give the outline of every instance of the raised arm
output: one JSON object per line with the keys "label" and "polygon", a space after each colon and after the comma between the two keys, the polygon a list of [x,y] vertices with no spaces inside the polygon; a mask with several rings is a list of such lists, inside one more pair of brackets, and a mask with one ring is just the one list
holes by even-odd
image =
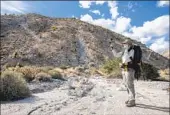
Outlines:
{"label": "raised arm", "polygon": [[112,49],[112,54],[113,52],[114,57],[121,57],[123,55],[123,51],[119,52],[116,52],[116,50]]}

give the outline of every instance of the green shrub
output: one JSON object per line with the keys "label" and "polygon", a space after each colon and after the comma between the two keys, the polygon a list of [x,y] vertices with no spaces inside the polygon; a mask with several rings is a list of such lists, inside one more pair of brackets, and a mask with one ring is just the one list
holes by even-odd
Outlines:
{"label": "green shrub", "polygon": [[0,94],[0,98],[2,101],[7,100],[14,100],[24,98],[30,96],[30,92],[28,88],[24,79],[23,78],[23,74],[17,72],[11,71],[7,71],[7,70],[3,72],[2,71],[1,78],[1,84],[0,82],[1,89]]}
{"label": "green shrub", "polygon": [[56,26],[52,26],[51,28],[54,32],[55,30],[56,32],[57,28]]}
{"label": "green shrub", "polygon": [[121,76],[121,70],[119,66],[119,63],[121,63],[121,59],[119,58],[114,58],[112,59],[107,61],[99,68],[100,70],[101,71],[106,74],[110,76],[115,77]]}
{"label": "green shrub", "polygon": [[44,82],[48,82],[52,80],[50,75],[46,73],[42,72],[38,73],[35,77],[35,80]]}
{"label": "green shrub", "polygon": [[54,79],[63,79],[62,75],[60,74],[61,73],[55,70],[51,70],[47,72],[49,73],[47,74],[52,75],[50,76]]}
{"label": "green shrub", "polygon": [[141,67],[142,69],[142,74],[145,78],[153,80],[151,79],[155,79],[159,77],[158,69],[155,67],[147,63],[143,63]]}

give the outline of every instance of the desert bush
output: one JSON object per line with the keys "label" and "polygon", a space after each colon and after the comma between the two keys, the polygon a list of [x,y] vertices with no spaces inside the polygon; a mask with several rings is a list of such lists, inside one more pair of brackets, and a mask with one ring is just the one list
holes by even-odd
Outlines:
{"label": "desert bush", "polygon": [[84,72],[85,69],[87,69],[83,66],[79,66],[75,67],[75,70],[79,72]]}
{"label": "desert bush", "polygon": [[23,74],[21,73],[16,72],[12,71],[7,71],[7,70],[3,72],[2,71],[1,78],[1,82],[0,84],[1,88],[0,95],[0,99],[4,101],[5,100],[15,100],[23,98],[30,96],[30,92],[28,88],[24,79],[23,78]]}
{"label": "desert bush", "polygon": [[30,82],[31,81],[35,78],[36,74],[40,73],[41,71],[42,70],[34,66],[26,66],[19,68],[15,69],[16,72],[19,72],[23,74],[25,79],[26,79],[26,81]]}
{"label": "desert bush", "polygon": [[89,70],[91,75],[97,74],[97,68],[93,67],[90,67]]}
{"label": "desert bush", "polygon": [[155,79],[159,77],[158,69],[152,65],[147,63],[143,63],[141,67],[142,69],[142,74],[145,78],[153,80],[151,79]]}
{"label": "desert bush", "polygon": [[169,78],[170,72],[169,74],[169,69],[167,68],[168,69],[159,70],[160,79],[159,77],[159,79],[166,81],[170,81],[170,76]]}
{"label": "desert bush", "polygon": [[119,63],[121,63],[121,59],[119,58],[113,58],[113,59],[106,61],[99,69],[100,71],[106,74],[111,77],[111,76],[114,77],[121,77],[121,70],[119,66]]}
{"label": "desert bush", "polygon": [[52,75],[50,76],[54,79],[63,79],[63,78],[60,72],[59,72],[55,70],[51,70],[47,72],[49,73],[47,74]]}
{"label": "desert bush", "polygon": [[35,77],[35,80],[38,81],[47,82],[52,81],[51,77],[52,76],[48,74],[43,72],[38,73]]}
{"label": "desert bush", "polygon": [[52,26],[51,29],[54,31],[56,31],[57,27],[56,26]]}
{"label": "desert bush", "polygon": [[69,67],[65,65],[61,65],[60,68],[61,69],[65,70],[65,69],[69,68]]}
{"label": "desert bush", "polygon": [[46,67],[39,67],[39,69],[43,72],[48,73],[48,71],[53,69],[55,67],[48,66],[44,66]]}

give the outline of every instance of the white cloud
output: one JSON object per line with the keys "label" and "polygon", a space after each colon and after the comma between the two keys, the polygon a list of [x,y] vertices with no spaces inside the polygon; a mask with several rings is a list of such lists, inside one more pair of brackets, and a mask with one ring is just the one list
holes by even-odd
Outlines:
{"label": "white cloud", "polygon": [[91,22],[93,21],[93,18],[88,14],[84,14],[86,15],[81,15],[81,18],[80,18],[82,21]]}
{"label": "white cloud", "polygon": [[149,36],[150,37],[140,38],[139,37],[139,41],[144,44],[145,44],[153,38]]}
{"label": "white cloud", "polygon": [[138,27],[134,26],[131,30],[132,31],[134,36],[139,37],[148,37],[146,36],[158,37],[162,36],[166,34],[168,34],[169,30],[169,15],[163,15],[165,16],[161,16],[151,21],[144,22],[143,26],[142,27]]}
{"label": "white cloud", "polygon": [[158,39],[152,44],[151,45],[149,48],[156,52],[161,54],[165,51],[169,49],[169,41],[166,41],[165,38],[160,38]]}
{"label": "white cloud", "polygon": [[95,1],[97,5],[102,5],[107,1]]}
{"label": "white cloud", "polygon": [[83,8],[90,8],[90,6],[92,3],[92,1],[79,1],[79,6]]}
{"label": "white cloud", "polygon": [[1,1],[1,14],[3,14],[8,13],[6,14],[15,13],[25,13],[28,9],[28,5],[26,4],[22,1]]}
{"label": "white cloud", "polygon": [[89,7],[93,4],[91,3],[95,3],[97,5],[101,5],[105,3],[107,1],[79,1],[79,6],[83,8],[91,8]]}
{"label": "white cloud", "polygon": [[110,13],[112,17],[112,19],[116,19],[119,14],[118,11],[117,2],[115,1],[108,1],[108,6],[110,9]]}
{"label": "white cloud", "polygon": [[[169,36],[169,16],[167,15],[163,15],[165,16],[161,16],[151,21],[144,22],[143,26],[138,27],[134,26],[130,29],[128,30],[131,32],[126,31],[122,33],[123,35],[131,38],[140,42],[144,44],[147,44],[149,42],[153,43],[150,45],[150,49],[151,49],[158,53],[161,53],[166,50],[169,46],[169,42],[167,41],[165,41],[164,36],[165,38],[168,34]],[[161,39],[156,39],[156,38],[160,38]]]}
{"label": "white cloud", "polygon": [[110,19],[106,19],[102,18],[98,19],[94,19],[88,14],[84,14],[86,15],[81,15],[81,18],[79,18],[83,21],[89,22],[89,23],[101,26],[109,29],[112,30],[114,29],[115,21],[114,21]]}
{"label": "white cloud", "polygon": [[119,33],[125,32],[127,30],[131,27],[131,23],[130,25],[131,19],[129,18],[124,17],[120,16],[122,17],[117,18],[116,23],[114,30],[115,31]]}
{"label": "white cloud", "polygon": [[169,1],[158,1],[157,4],[158,7],[162,7],[169,6]]}
{"label": "white cloud", "polygon": [[110,12],[112,19],[116,19],[119,14],[118,11],[117,2],[116,1],[79,1],[79,6],[83,8],[90,8],[90,7],[93,3],[97,5],[102,5],[106,2],[108,3],[108,7],[110,8],[110,9],[109,8]]}
{"label": "white cloud", "polygon": [[100,15],[100,11],[98,10],[90,10],[91,13],[92,11],[92,13]]}

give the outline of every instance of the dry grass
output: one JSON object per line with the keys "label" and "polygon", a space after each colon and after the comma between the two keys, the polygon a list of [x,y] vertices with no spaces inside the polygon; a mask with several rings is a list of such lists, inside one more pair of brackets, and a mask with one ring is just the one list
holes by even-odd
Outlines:
{"label": "dry grass", "polygon": [[46,66],[44,67],[39,67],[39,69],[43,72],[48,73],[48,71],[53,69],[55,67],[50,66]]}
{"label": "dry grass", "polygon": [[37,81],[48,82],[52,81],[51,77],[52,79],[51,75],[48,74],[43,72],[38,73],[35,77],[36,82]]}
{"label": "dry grass", "polygon": [[48,74],[51,75],[52,78],[55,79],[63,79],[62,74],[59,72],[55,70],[52,70],[48,71]]}
{"label": "dry grass", "polygon": [[27,86],[26,82],[23,78],[23,74],[18,72],[6,70],[7,71],[2,72],[1,77],[1,84],[0,82],[1,89],[0,96],[1,100],[14,100],[24,98],[30,96],[30,92]]}
{"label": "dry grass", "polygon": [[159,79],[163,80],[170,81],[170,75],[169,68],[163,70],[159,70],[159,72],[160,78]]}
{"label": "dry grass", "polygon": [[19,72],[23,74],[25,79],[28,81],[28,82],[33,80],[37,74],[41,72],[42,70],[41,69],[34,66],[23,66],[25,67],[17,68],[14,70],[17,72]]}
{"label": "dry grass", "polygon": [[41,67],[31,66],[27,66],[21,67],[17,66],[15,67],[10,67],[5,70],[8,70],[18,72],[19,72],[23,74],[23,78],[27,79],[25,80],[29,82],[35,79],[36,80],[44,81],[48,81],[49,80],[44,80],[49,78],[58,79],[63,79],[62,76],[62,75],[65,70],[64,70],[60,68],[56,68],[49,66]]}

